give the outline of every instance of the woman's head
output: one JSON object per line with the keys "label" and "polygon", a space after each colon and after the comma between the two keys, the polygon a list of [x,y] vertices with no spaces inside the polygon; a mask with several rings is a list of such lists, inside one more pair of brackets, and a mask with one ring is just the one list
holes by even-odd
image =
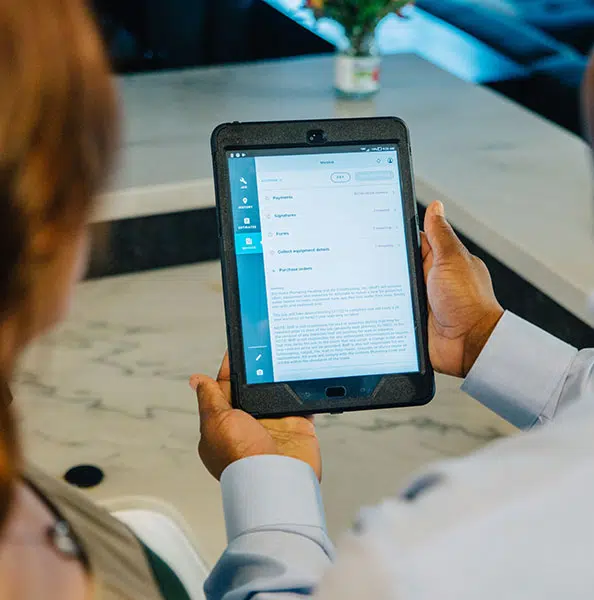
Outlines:
{"label": "woman's head", "polygon": [[[106,58],[96,30],[82,0],[0,0],[0,378],[8,379],[19,352],[34,336],[53,324],[62,316],[85,254],[87,222],[93,210],[96,197],[107,176],[116,144],[117,114],[115,96]],[[16,450],[6,403],[0,402],[1,443],[0,452],[0,523],[5,515],[7,482],[14,476]]]}

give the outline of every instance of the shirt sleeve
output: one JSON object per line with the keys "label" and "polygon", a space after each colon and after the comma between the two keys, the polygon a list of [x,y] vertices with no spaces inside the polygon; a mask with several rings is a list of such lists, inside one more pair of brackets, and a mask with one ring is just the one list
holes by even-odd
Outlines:
{"label": "shirt sleeve", "polygon": [[309,597],[333,557],[333,547],[328,537],[319,484],[313,471],[305,462],[281,456],[258,456],[244,459],[230,465],[223,474],[221,483],[228,542],[228,547],[205,584],[205,595],[210,600],[262,600],[272,596],[276,599]]}
{"label": "shirt sleeve", "polygon": [[592,379],[591,371],[594,364],[594,355],[587,351],[579,357],[576,349],[511,313],[506,311],[462,386],[463,390],[514,425],[522,429],[529,429],[536,424],[550,420],[554,417],[559,407],[583,395],[572,385],[565,385],[568,381],[577,379],[587,386]]}

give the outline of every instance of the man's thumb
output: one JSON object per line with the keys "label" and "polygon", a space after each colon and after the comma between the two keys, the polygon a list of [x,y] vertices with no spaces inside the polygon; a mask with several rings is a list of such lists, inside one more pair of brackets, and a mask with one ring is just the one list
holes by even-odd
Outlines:
{"label": "man's thumb", "polygon": [[201,418],[207,415],[219,412],[223,412],[232,408],[217,382],[206,375],[193,375],[190,379],[190,386],[196,393],[198,401]]}
{"label": "man's thumb", "polygon": [[445,218],[445,212],[443,204],[439,201],[434,201],[427,209],[424,224],[424,230],[435,260],[442,260],[459,253],[465,250],[463,245]]}

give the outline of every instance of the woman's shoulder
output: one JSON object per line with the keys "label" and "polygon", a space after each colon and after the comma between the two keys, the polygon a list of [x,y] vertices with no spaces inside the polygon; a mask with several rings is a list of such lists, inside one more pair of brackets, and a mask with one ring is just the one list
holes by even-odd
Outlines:
{"label": "woman's shoulder", "polygon": [[102,600],[126,600],[136,598],[147,600],[190,600],[176,574],[156,554],[142,543],[127,526],[116,519],[105,509],[94,503],[78,490],[67,484],[52,477],[32,465],[28,465],[24,473],[25,479],[30,482],[68,523],[87,556],[95,586],[101,589],[99,596]]}

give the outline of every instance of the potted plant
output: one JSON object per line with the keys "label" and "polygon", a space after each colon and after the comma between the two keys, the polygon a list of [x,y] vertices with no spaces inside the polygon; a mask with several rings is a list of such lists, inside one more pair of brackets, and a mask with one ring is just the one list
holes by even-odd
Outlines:
{"label": "potted plant", "polygon": [[412,0],[305,0],[305,6],[312,10],[316,19],[326,18],[334,20],[344,28],[348,44],[339,50],[336,58],[335,89],[339,95],[354,98],[360,98],[372,95],[379,90],[380,68],[380,57],[375,41],[375,30],[381,20],[391,13],[403,17],[402,10]]}

